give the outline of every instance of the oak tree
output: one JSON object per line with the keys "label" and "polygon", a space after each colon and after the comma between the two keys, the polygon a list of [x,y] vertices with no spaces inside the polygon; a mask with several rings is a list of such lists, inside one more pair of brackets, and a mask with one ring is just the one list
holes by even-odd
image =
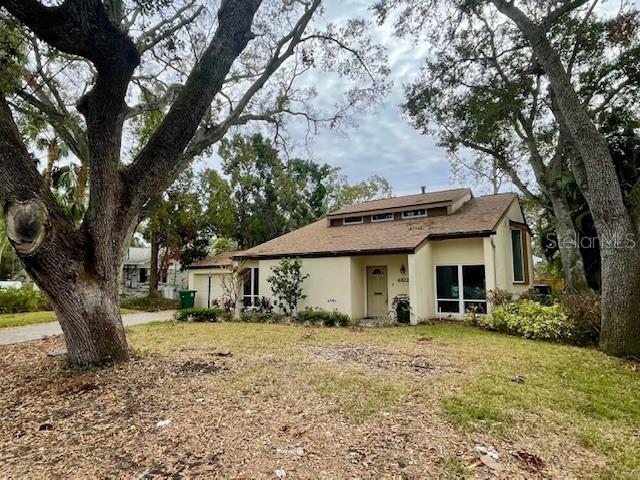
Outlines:
{"label": "oak tree", "polygon": [[[70,0],[42,3],[36,0],[0,0],[2,17],[14,23],[22,42],[19,48],[3,46],[0,106],[0,197],[4,208],[8,237],[31,277],[49,297],[64,332],[70,361],[76,366],[128,360],[127,343],[119,312],[118,283],[124,250],[140,219],[147,215],[153,200],[168,188],[183,169],[222,138],[229,130],[254,121],[274,126],[277,132],[291,116],[304,118],[312,128],[321,123],[336,127],[356,109],[369,107],[388,90],[384,52],[369,39],[366,22],[357,19],[340,26],[311,22],[321,14],[321,0],[276,1],[244,0],[153,2],[146,0]],[[89,198],[86,211],[79,225],[69,217],[46,185],[26,140],[17,126],[22,116],[42,118],[81,163],[80,185],[86,181]],[[336,112],[315,112],[309,100],[315,90],[296,81],[312,69],[334,71],[347,78],[348,91],[336,100]],[[131,120],[144,112],[161,110],[163,119],[135,155],[123,147]],[[13,68],[22,61],[24,68]]]}

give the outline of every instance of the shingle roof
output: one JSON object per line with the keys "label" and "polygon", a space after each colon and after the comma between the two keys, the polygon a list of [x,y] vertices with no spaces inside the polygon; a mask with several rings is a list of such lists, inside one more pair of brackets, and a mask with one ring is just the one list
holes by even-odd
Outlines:
{"label": "shingle roof", "polygon": [[269,257],[290,256],[339,255],[387,251],[412,251],[428,238],[459,237],[487,234],[493,231],[516,197],[514,193],[474,197],[451,215],[342,226],[330,227],[326,219],[321,220],[247,250],[236,257]]}
{"label": "shingle roof", "polygon": [[387,198],[369,201],[350,205],[331,213],[329,216],[363,212],[368,211],[384,210],[402,207],[410,207],[435,203],[452,202],[467,193],[470,193],[470,189],[466,188],[455,189],[411,195]]}
{"label": "shingle roof", "polygon": [[242,251],[231,251],[227,252],[224,252],[218,255],[208,257],[189,266],[189,269],[205,268],[216,267],[226,267],[231,266],[232,262],[232,258],[239,255],[243,253]]}

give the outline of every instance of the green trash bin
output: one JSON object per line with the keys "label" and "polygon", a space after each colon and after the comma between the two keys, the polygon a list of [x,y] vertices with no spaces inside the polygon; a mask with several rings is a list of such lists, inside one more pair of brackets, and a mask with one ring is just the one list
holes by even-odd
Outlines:
{"label": "green trash bin", "polygon": [[193,308],[195,304],[195,300],[196,290],[184,290],[179,292],[180,299],[181,303],[181,309]]}

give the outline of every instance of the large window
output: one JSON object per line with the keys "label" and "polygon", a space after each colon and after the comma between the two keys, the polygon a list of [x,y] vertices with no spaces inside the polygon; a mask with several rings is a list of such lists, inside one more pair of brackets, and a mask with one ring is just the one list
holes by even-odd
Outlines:
{"label": "large window", "polygon": [[473,309],[479,313],[486,313],[486,282],[484,265],[449,265],[436,267],[436,279],[437,311],[443,313],[463,313]]}
{"label": "large window", "polygon": [[524,249],[524,240],[523,242],[524,232],[520,229],[511,229],[513,271],[513,281],[517,283],[525,282]]}
{"label": "large window", "polygon": [[243,306],[248,307],[256,305],[259,298],[259,268],[250,268],[245,271],[244,275],[243,294]]}

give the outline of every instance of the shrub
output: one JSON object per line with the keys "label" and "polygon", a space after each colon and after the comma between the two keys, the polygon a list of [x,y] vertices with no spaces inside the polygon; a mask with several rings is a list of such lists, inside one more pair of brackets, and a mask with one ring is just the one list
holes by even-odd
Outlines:
{"label": "shrub", "polygon": [[129,297],[121,300],[121,308],[134,310],[138,310],[150,312],[178,309],[180,306],[180,302],[176,300],[163,298],[164,297]]}
{"label": "shrub", "polygon": [[264,312],[252,310],[241,312],[239,320],[242,322],[253,323],[265,323],[269,324],[280,323],[284,322],[287,317],[283,315],[272,312]]}
{"label": "shrub", "polygon": [[553,296],[549,294],[542,293],[534,288],[531,288],[526,291],[518,296],[518,299],[525,300],[531,300],[539,303],[543,305],[549,306],[553,305],[554,301]]}
{"label": "shrub", "polygon": [[499,306],[513,301],[513,296],[512,292],[507,291],[498,289],[499,290],[489,290],[487,297],[488,303],[495,307],[495,306]]}
{"label": "shrub", "polygon": [[269,276],[267,280],[270,285],[275,298],[274,302],[284,314],[294,315],[297,310],[298,303],[307,297],[303,293],[302,285],[304,281],[310,275],[302,273],[302,262],[298,259],[283,258],[272,270],[273,275]]}
{"label": "shrub", "polygon": [[573,326],[562,306],[557,304],[546,306],[534,301],[525,299],[511,302],[493,308],[491,315],[479,317],[477,321],[479,326],[491,330],[532,339],[537,339],[561,342],[572,342],[575,334]]}
{"label": "shrub", "polygon": [[0,289],[0,313],[16,313],[51,310],[48,300],[43,293],[30,286],[24,286],[19,288]]}
{"label": "shrub", "polygon": [[215,322],[221,319],[223,319],[226,312],[220,308],[191,308],[178,311],[175,315],[175,319],[178,321],[189,322]]}
{"label": "shrub", "polygon": [[600,295],[592,291],[569,294],[565,294],[560,297],[560,303],[564,308],[574,328],[574,342],[578,345],[588,345],[597,344],[599,339],[601,323]]}
{"label": "shrub", "polygon": [[348,315],[335,311],[331,312],[323,310],[317,310],[307,309],[299,313],[297,320],[302,323],[306,323],[318,325],[322,325],[328,327],[338,326],[339,327],[349,326],[351,322]]}

